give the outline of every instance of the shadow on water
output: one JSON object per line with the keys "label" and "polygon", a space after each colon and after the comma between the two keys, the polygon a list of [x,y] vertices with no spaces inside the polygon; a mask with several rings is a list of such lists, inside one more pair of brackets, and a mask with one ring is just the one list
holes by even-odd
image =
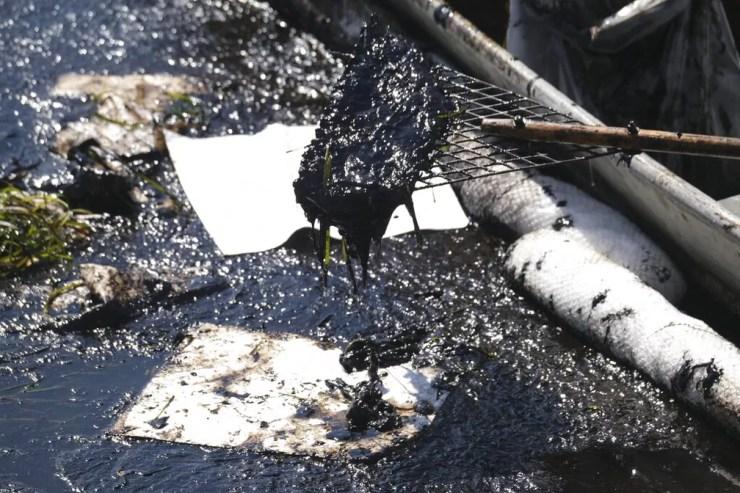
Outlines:
{"label": "shadow on water", "polygon": [[[699,460],[688,451],[680,449],[670,449],[651,451],[611,447],[591,449],[572,454],[563,454],[546,459],[548,470],[562,479],[562,490],[575,493],[586,492],[634,492],[715,493],[737,491],[739,481],[723,470],[715,468],[715,475],[707,475],[706,470],[709,466],[706,461]],[[595,488],[594,483],[601,485]]]}

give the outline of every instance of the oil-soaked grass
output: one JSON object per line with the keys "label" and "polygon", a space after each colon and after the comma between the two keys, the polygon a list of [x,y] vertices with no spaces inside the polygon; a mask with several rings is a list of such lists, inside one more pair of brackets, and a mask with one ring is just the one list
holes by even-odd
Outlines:
{"label": "oil-soaked grass", "polygon": [[55,195],[39,192],[26,192],[11,186],[0,187],[0,276],[5,276],[38,264],[71,259],[70,250],[73,243],[85,239],[89,234],[91,228],[80,219],[81,211],[72,209],[61,199]]}

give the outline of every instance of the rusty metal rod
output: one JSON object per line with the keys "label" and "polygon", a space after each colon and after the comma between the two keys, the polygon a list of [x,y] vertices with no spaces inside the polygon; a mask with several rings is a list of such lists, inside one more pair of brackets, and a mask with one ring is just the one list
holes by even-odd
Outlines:
{"label": "rusty metal rod", "polygon": [[481,130],[498,135],[525,140],[618,148],[630,152],[650,151],[679,154],[685,154],[734,159],[740,159],[740,138],[641,129],[631,126],[626,128],[550,122],[516,119],[484,119],[481,124]]}

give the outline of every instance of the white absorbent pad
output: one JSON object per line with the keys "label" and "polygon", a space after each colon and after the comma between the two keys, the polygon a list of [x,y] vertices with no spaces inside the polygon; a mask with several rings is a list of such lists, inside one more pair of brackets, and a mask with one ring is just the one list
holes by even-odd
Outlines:
{"label": "white absorbent pad", "polygon": [[[227,256],[268,250],[280,246],[297,230],[311,226],[295,198],[293,183],[297,177],[304,148],[314,138],[315,126],[290,126],[273,123],[257,134],[195,139],[168,132],[166,136],[167,146],[180,181],[191,204],[221,252]],[[467,226],[469,222],[450,185],[415,192],[412,197],[420,228],[428,230],[458,229]],[[413,221],[404,206],[397,208],[384,236],[388,237],[414,231]]]}

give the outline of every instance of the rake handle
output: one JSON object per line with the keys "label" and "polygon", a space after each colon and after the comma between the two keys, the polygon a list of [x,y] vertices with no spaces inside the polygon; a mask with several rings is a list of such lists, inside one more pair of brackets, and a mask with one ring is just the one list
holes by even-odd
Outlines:
{"label": "rake handle", "polygon": [[621,127],[593,126],[579,124],[507,119],[490,119],[482,119],[481,130],[488,133],[525,140],[609,147],[619,148],[631,152],[649,151],[736,159],[740,159],[740,138],[639,129],[632,130]]}

